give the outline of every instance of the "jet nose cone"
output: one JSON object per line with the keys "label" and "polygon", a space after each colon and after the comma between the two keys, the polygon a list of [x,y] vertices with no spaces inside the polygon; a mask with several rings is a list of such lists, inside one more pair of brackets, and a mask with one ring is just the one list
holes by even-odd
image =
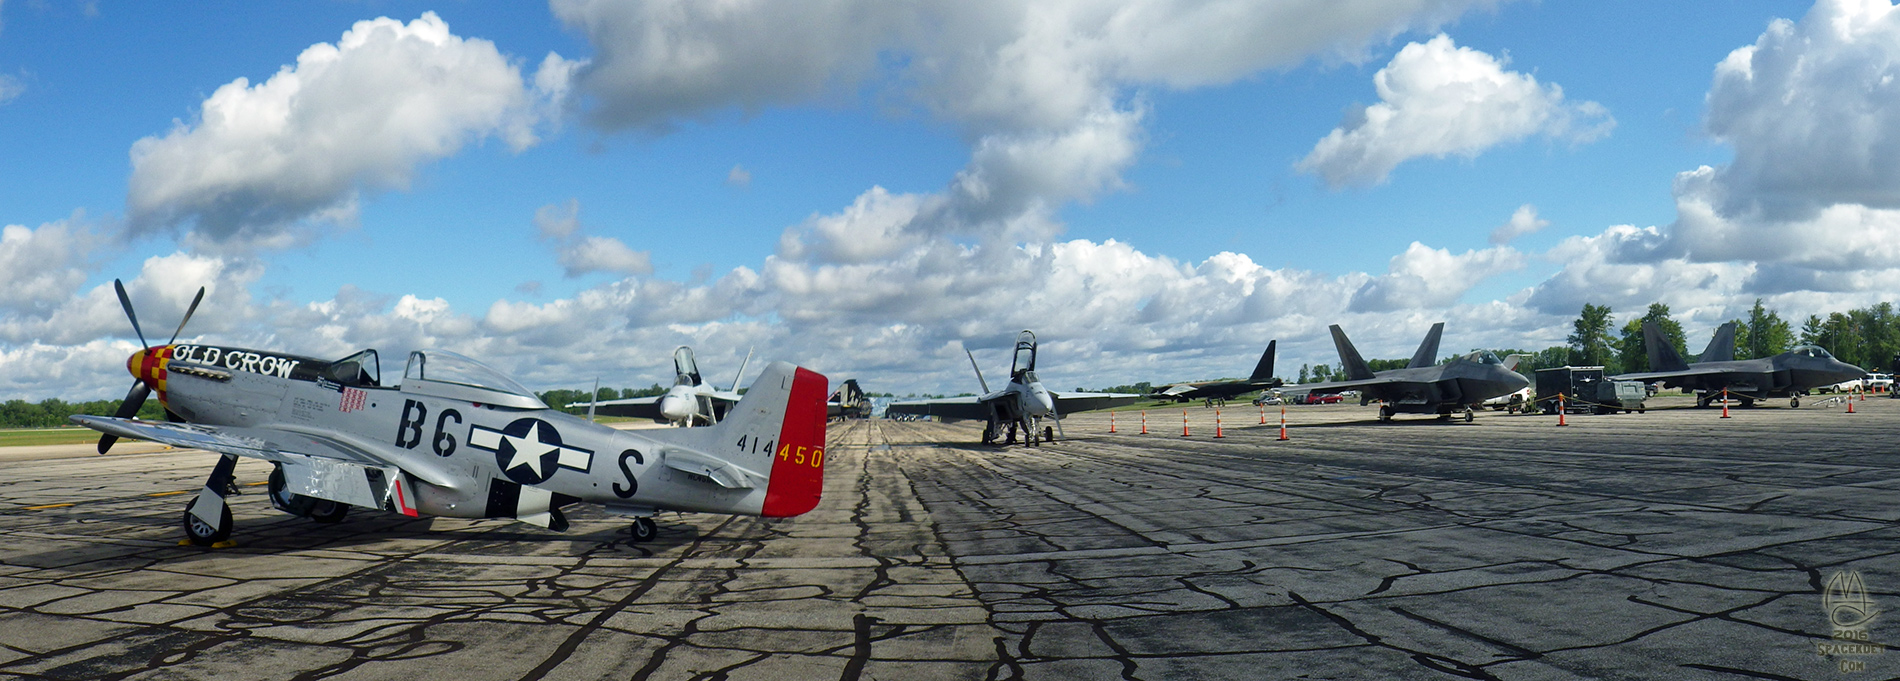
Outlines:
{"label": "jet nose cone", "polygon": [[1530,384],[1529,379],[1514,370],[1501,370],[1501,376],[1500,381],[1511,387],[1511,393],[1526,387]]}
{"label": "jet nose cone", "polygon": [[689,418],[692,414],[692,409],[689,400],[683,397],[669,394],[660,400],[660,410],[663,416],[672,421],[680,421]]}

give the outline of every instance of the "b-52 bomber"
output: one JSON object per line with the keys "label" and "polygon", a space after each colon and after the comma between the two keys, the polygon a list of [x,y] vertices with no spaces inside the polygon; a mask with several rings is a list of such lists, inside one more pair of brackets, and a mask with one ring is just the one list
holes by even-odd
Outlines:
{"label": "b-52 bomber", "polygon": [[1480,350],[1455,358],[1444,364],[1435,363],[1444,324],[1435,323],[1405,368],[1373,372],[1338,325],[1329,326],[1347,380],[1300,385],[1284,392],[1297,395],[1307,393],[1328,394],[1357,389],[1361,392],[1361,406],[1380,400],[1379,420],[1389,422],[1396,413],[1437,414],[1440,419],[1450,419],[1454,411],[1462,410],[1466,422],[1473,420],[1473,410],[1488,399],[1513,393],[1529,385],[1528,379],[1506,367],[1494,353]]}
{"label": "b-52 bomber", "polygon": [[[1026,329],[1019,333],[1013,356],[1009,383],[1002,390],[990,391],[972,354],[966,349],[984,395],[891,403],[886,410],[886,414],[905,414],[940,417],[955,420],[986,420],[982,443],[991,444],[1002,438],[1005,445],[1015,443],[1018,430],[1022,431],[1025,444],[1035,446],[1038,442],[1038,429],[1044,442],[1055,440],[1063,414],[1109,408],[1145,399],[1143,395],[1111,393],[1058,393],[1045,389],[1035,371],[1038,345],[1034,334]],[[1041,425],[1044,417],[1056,421],[1055,427]]]}
{"label": "b-52 bomber", "polygon": [[[102,454],[119,437],[139,438],[223,455],[182,515],[186,537],[192,544],[211,545],[228,539],[234,526],[227,501],[238,456],[271,462],[267,489],[273,507],[320,522],[339,522],[351,507],[390,511],[413,517],[508,518],[560,531],[568,526],[561,508],[584,501],[633,519],[633,540],[648,541],[657,535],[652,516],[662,510],[784,517],[806,513],[820,501],[825,453],[826,377],[785,362],[772,362],[722,422],[707,428],[620,431],[552,410],[525,387],[473,359],[440,350],[410,352],[400,385],[382,383],[377,352],[368,349],[335,361],[216,345],[186,344],[147,345],[121,285],[118,293],[143,347],[126,364],[137,381],[117,417],[73,416],[73,421],[105,433],[100,442]],[[180,422],[151,422],[129,419],[152,391]]]}
{"label": "b-52 bomber", "polygon": [[1744,407],[1752,407],[1757,400],[1788,396],[1791,408],[1800,406],[1800,396],[1815,388],[1863,377],[1867,373],[1859,367],[1840,361],[1817,345],[1802,345],[1771,357],[1734,361],[1735,321],[1720,326],[1697,363],[1686,363],[1665,338],[1654,321],[1645,321],[1643,327],[1646,354],[1651,371],[1612,376],[1613,380],[1660,381],[1667,387],[1692,389],[1697,393],[1697,407],[1707,407],[1725,394],[1739,399]]}
{"label": "b-52 bomber", "polygon": [[679,346],[673,353],[676,376],[676,382],[662,395],[645,397],[570,404],[570,408],[588,407],[589,411],[600,415],[639,418],[681,426],[706,426],[719,422],[740,399],[738,387],[751,357],[750,350],[734,379],[731,389],[722,391],[703,380],[690,346]]}
{"label": "b-52 bomber", "polygon": [[1227,399],[1255,391],[1280,387],[1285,382],[1273,376],[1277,340],[1270,342],[1248,380],[1226,381],[1177,384],[1153,393],[1151,397],[1185,403],[1197,399],[1205,400],[1211,407],[1217,402],[1224,403]]}

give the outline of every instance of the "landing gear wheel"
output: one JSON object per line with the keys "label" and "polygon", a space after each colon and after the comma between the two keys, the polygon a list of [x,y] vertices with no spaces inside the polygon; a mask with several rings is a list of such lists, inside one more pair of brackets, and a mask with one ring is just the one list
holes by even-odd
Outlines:
{"label": "landing gear wheel", "polygon": [[192,512],[199,500],[194,498],[186,507],[183,517],[183,527],[188,541],[195,546],[209,546],[228,539],[234,524],[232,514],[227,504],[221,509],[219,526],[214,528],[208,525]]}
{"label": "landing gear wheel", "polygon": [[1468,423],[1474,422],[1475,417],[1474,412],[1471,408],[1466,408],[1463,413],[1464,421]]}
{"label": "landing gear wheel", "polygon": [[657,524],[649,517],[640,517],[633,520],[631,532],[633,543],[643,543],[651,541],[657,537]]}
{"label": "landing gear wheel", "polygon": [[1800,405],[1800,398],[1797,396],[1790,398],[1790,408],[1798,408]]}
{"label": "landing gear wheel", "polygon": [[316,523],[331,524],[342,522],[347,514],[350,507],[346,504],[325,499],[315,499],[307,516]]}
{"label": "landing gear wheel", "polygon": [[1017,424],[1011,423],[1007,428],[1007,432],[1004,441],[1004,445],[1012,445],[1016,443],[1017,439]]}
{"label": "landing gear wheel", "polygon": [[1043,438],[1045,442],[1053,442],[1055,439],[1055,432],[1053,426],[1045,426],[1044,431]]}
{"label": "landing gear wheel", "polygon": [[1393,419],[1394,411],[1390,405],[1382,405],[1379,410],[1379,415],[1378,417],[1381,422],[1389,422]]}
{"label": "landing gear wheel", "polygon": [[996,443],[996,430],[993,424],[989,425],[986,425],[982,435],[982,444],[988,445]]}

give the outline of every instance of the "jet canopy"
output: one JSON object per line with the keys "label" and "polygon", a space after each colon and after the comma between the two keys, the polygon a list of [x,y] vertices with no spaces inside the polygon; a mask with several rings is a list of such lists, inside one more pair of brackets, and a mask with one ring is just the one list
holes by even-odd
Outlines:
{"label": "jet canopy", "polygon": [[1820,359],[1833,359],[1833,356],[1826,350],[1816,345],[1800,345],[1790,351],[1797,356],[1803,356]]}
{"label": "jet canopy", "polygon": [[674,351],[673,356],[676,369],[676,385],[698,385],[703,383],[701,375],[697,367],[694,354],[689,346],[680,346]]}
{"label": "jet canopy", "polygon": [[452,352],[440,350],[415,351],[410,354],[401,388],[402,392],[411,392],[498,406],[533,409],[548,408],[532,391],[497,371],[471,358]]}
{"label": "jet canopy", "polygon": [[1023,330],[1019,334],[1015,347],[1012,363],[1012,376],[1016,376],[1023,372],[1034,372],[1037,350],[1037,343],[1035,335],[1031,331]]}
{"label": "jet canopy", "polygon": [[1503,364],[1502,360],[1493,352],[1486,350],[1475,351],[1464,356],[1465,360],[1487,365],[1499,365]]}

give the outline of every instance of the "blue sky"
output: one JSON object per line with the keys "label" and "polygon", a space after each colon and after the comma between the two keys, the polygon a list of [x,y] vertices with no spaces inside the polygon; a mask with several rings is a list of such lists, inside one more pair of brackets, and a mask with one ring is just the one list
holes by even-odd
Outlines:
{"label": "blue sky", "polygon": [[[749,349],[896,391],[961,389],[960,348],[1001,352],[1018,326],[1035,327],[1050,345],[1056,382],[1094,385],[1235,375],[1269,338],[1282,338],[1283,367],[1333,360],[1324,325],[1342,322],[1371,356],[1403,356],[1430,321],[1450,320],[1446,348],[1554,345],[1581,299],[1637,314],[1650,301],[1670,302],[1696,334],[1761,298],[1800,316],[1887,298],[1896,274],[1878,257],[1897,244],[1885,161],[1860,169],[1868,191],[1845,197],[1800,194],[1800,169],[1844,148],[1878,148],[1900,125],[1886,94],[1860,86],[1900,59],[1887,2],[1377,2],[1330,17],[1324,3],[1183,3],[1124,8],[1111,3],[839,3],[805,6],[591,2],[519,3],[350,2],[162,5],[8,0],[0,12],[0,225],[19,226],[0,247],[12,296],[0,300],[0,398],[115,394],[130,335],[103,291],[115,277],[134,283],[148,327],[169,327],[198,284],[214,291],[188,335],[316,355],[443,346],[486,357],[535,387],[663,381],[672,345],[694,344],[711,374]],[[292,124],[257,136],[214,136],[205,105],[222,87],[261,103],[263,82],[296,70],[311,84],[289,100]],[[385,16],[384,31],[336,63],[449,84],[410,91],[302,68],[298,56]],[[1754,44],[1760,74],[1777,59],[1832,65],[1820,75],[1761,77],[1723,91],[1720,133],[1709,125],[1719,62]],[[1375,76],[1424,83],[1388,133],[1353,137],[1353,110],[1384,107]],[[1835,96],[1864,98],[1862,137],[1835,136],[1800,119]],[[422,110],[436,113],[381,137],[321,121]],[[1774,245],[1807,233],[1826,234],[1865,259]],[[291,162],[233,179],[209,169],[280,153]],[[1499,242],[1491,234],[1527,205],[1542,228]],[[1792,195],[1795,215],[1762,215],[1737,197]],[[1347,169],[1352,153],[1391,160],[1387,172]],[[1320,159],[1328,134],[1347,135],[1349,154]],[[438,45],[402,32],[426,24],[451,38]],[[1460,100],[1472,82],[1501,87],[1486,99]],[[1711,166],[1707,188],[1678,176]],[[133,162],[139,142],[169,152]],[[1789,40],[1764,34],[1785,18]],[[247,217],[210,225],[226,209]]]}

